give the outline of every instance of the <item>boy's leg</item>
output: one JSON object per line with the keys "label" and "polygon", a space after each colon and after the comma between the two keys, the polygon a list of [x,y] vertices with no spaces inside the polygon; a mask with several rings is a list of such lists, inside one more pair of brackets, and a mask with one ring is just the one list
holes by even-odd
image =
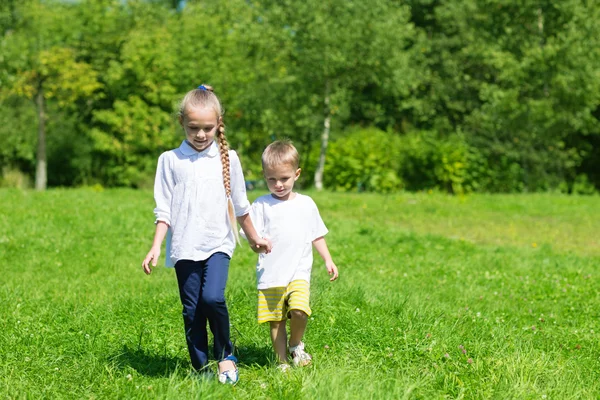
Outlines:
{"label": "boy's leg", "polygon": [[192,365],[194,369],[199,370],[207,364],[208,360],[208,341],[206,325],[206,317],[198,305],[201,292],[201,286],[203,263],[189,260],[180,260],[175,266],[181,302],[183,307],[182,313],[184,322],[186,340]]}
{"label": "boy's leg", "polygon": [[295,347],[301,342],[305,332],[309,315],[312,313],[309,304],[310,290],[310,286],[308,282],[304,280],[293,280],[288,287],[289,295],[288,300],[289,308],[288,315],[290,318],[290,332],[289,347]]}
{"label": "boy's leg", "polygon": [[287,364],[287,342],[286,321],[285,320],[281,321],[270,321],[270,330],[271,338],[273,346],[277,359],[278,363],[283,363]]}
{"label": "boy's leg", "polygon": [[307,325],[308,317],[311,313],[309,305],[310,287],[308,282],[304,280],[296,280],[291,282],[288,287],[289,293],[288,303],[289,303],[290,328],[289,351],[292,357],[294,366],[304,366],[310,364],[312,357],[304,351],[304,344],[302,341]]}
{"label": "boy's leg", "polygon": [[307,314],[303,311],[294,309],[289,312],[291,314],[290,325],[290,336],[289,343],[290,347],[295,347],[301,342],[305,332],[307,324],[308,318]]}

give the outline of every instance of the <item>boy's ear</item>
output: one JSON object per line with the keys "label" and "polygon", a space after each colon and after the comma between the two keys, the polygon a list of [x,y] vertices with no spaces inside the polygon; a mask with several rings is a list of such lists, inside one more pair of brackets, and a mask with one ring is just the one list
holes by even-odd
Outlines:
{"label": "boy's ear", "polygon": [[183,118],[180,114],[178,117],[178,121],[181,126],[183,127]]}
{"label": "boy's ear", "polygon": [[296,181],[299,177],[301,173],[301,168],[298,168],[295,173],[295,179]]}

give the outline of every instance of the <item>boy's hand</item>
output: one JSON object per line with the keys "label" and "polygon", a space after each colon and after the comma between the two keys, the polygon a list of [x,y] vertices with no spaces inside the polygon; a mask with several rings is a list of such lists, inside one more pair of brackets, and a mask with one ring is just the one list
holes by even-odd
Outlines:
{"label": "boy's hand", "polygon": [[272,246],[272,244],[270,240],[265,238],[259,238],[252,244],[251,245],[252,250],[257,253],[263,253],[267,254],[271,252]]}
{"label": "boy's hand", "polygon": [[146,256],[142,263],[142,266],[144,271],[147,275],[151,274],[151,270],[150,263],[152,260],[152,266],[155,267],[159,258],[160,254],[160,248],[156,248],[152,247]]}
{"label": "boy's hand", "polygon": [[330,281],[332,281],[336,280],[339,276],[338,269],[336,265],[331,261],[331,262],[326,263],[326,267],[329,274],[331,276]]}

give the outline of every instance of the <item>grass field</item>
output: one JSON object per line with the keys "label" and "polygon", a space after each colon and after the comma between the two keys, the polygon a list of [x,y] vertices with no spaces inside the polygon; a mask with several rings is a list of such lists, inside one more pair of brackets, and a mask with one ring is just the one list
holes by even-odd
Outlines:
{"label": "grass field", "polygon": [[341,274],[339,281],[331,283],[317,255],[313,272],[311,317],[305,339],[315,364],[283,375],[275,371],[267,327],[255,324],[255,256],[248,248],[238,248],[232,262],[227,292],[242,381],[234,388],[199,379],[190,372],[174,270],[158,267],[150,277],[143,274],[140,265],[153,236],[152,193],[143,191],[77,189],[40,192],[0,190],[0,317],[0,398],[187,399],[285,399],[434,399],[441,398],[600,399],[599,318],[600,198],[551,195],[479,195],[460,197],[421,193],[388,196],[363,194],[311,193],[329,229],[328,242]]}

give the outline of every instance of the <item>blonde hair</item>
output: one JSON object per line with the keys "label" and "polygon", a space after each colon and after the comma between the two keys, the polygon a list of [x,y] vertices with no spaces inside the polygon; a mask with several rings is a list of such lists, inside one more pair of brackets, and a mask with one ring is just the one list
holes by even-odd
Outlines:
{"label": "blonde hair", "polygon": [[273,167],[284,164],[289,165],[296,169],[299,167],[299,153],[291,141],[287,139],[282,140],[278,140],[268,145],[264,151],[261,158],[263,170],[266,167]]}
{"label": "blonde hair", "polygon": [[182,120],[188,107],[213,108],[217,116],[218,122],[216,134],[216,138],[219,150],[223,173],[223,182],[227,199],[227,211],[232,230],[233,230],[236,243],[240,243],[235,214],[231,193],[230,165],[229,152],[229,145],[225,133],[225,126],[223,122],[223,116],[224,112],[220,101],[214,93],[213,88],[208,85],[202,84],[201,86],[188,92],[181,101],[178,108],[177,115],[180,121]]}

